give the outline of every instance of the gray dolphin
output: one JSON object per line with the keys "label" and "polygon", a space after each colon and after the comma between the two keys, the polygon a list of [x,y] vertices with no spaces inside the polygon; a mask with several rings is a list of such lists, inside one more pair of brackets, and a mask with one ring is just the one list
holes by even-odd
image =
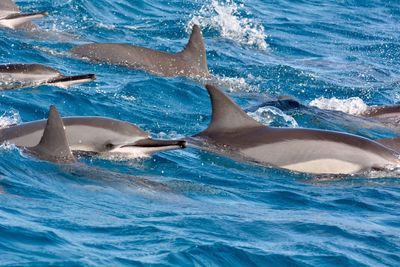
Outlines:
{"label": "gray dolphin", "polygon": [[20,28],[23,29],[33,29],[36,27],[30,22],[33,20],[43,18],[49,14],[45,12],[21,13],[17,5],[11,0],[0,0],[0,27],[4,27],[14,29]]}
{"label": "gray dolphin", "polygon": [[400,105],[396,104],[395,105],[375,106],[370,106],[365,112],[360,115],[366,117],[367,117],[378,120],[388,123],[393,123],[398,124],[400,121]]}
{"label": "gray dolphin", "polygon": [[317,107],[304,105],[295,99],[289,96],[280,96],[276,99],[270,100],[257,105],[248,107],[245,111],[253,112],[262,107],[271,106],[276,107],[283,111],[300,110],[311,116],[320,118],[320,120],[332,115],[332,117],[340,118],[351,123],[351,128],[362,128],[366,127],[373,128],[387,128],[396,131],[400,131],[400,104],[375,106],[368,106],[366,111],[360,114],[356,115],[349,114],[338,110],[321,109]]}
{"label": "gray dolphin", "polygon": [[[61,134],[61,138],[50,136],[46,139],[54,145],[67,143],[70,150],[77,154],[114,154],[123,155],[126,157],[136,157],[147,156],[155,152],[181,148],[185,147],[186,142],[182,140],[155,140],[150,138],[149,134],[145,132],[136,126],[127,122],[101,117],[63,117],[62,122],[65,129],[66,143]],[[39,146],[46,137],[46,132],[47,126],[58,113],[55,107],[51,107],[48,120],[35,121],[18,125],[11,126],[7,128],[0,129],[0,143],[6,142],[22,148],[31,148]],[[56,150],[52,147],[47,151],[37,148],[29,150],[46,159],[48,153]]]}
{"label": "gray dolphin", "polygon": [[65,76],[58,71],[50,67],[44,65],[38,64],[5,64],[0,66],[0,90],[14,89],[45,84],[49,84],[60,87],[64,88],[78,84],[91,81],[96,79],[95,74],[89,74],[73,76]]}
{"label": "gray dolphin", "polygon": [[[54,106],[51,106],[49,112],[48,118],[45,123],[43,133],[38,144],[33,146],[25,146],[21,147],[24,151],[37,157],[43,160],[62,164],[63,170],[77,176],[84,176],[88,178],[105,179],[114,182],[112,183],[123,181],[126,183],[133,183],[133,185],[158,191],[169,192],[175,192],[168,185],[141,177],[134,176],[126,174],[121,174],[89,166],[83,164],[79,164],[77,160],[74,156],[71,149],[66,132],[66,128],[57,110]],[[0,185],[0,195],[2,189]]]}
{"label": "gray dolphin", "polygon": [[248,161],[275,166],[293,171],[317,174],[351,174],[373,169],[381,169],[400,164],[399,154],[379,143],[369,139],[354,135],[338,132],[313,129],[295,128],[275,128],[262,125],[250,117],[226,95],[214,86],[208,85],[206,87],[210,95],[212,104],[212,118],[210,126],[206,130],[187,139],[190,145],[199,147],[213,152]]}
{"label": "gray dolphin", "polygon": [[209,75],[207,64],[205,47],[200,27],[194,24],[189,41],[183,51],[173,54],[142,47],[126,44],[102,43],[80,45],[75,47],[70,50],[71,54],[97,62],[119,65],[135,69],[141,69],[157,75],[166,76],[195,76],[205,77]]}

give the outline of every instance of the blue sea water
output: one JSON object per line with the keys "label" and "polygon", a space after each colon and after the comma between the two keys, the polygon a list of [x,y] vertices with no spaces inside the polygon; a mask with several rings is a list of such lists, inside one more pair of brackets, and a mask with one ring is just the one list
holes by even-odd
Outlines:
{"label": "blue sea water", "polygon": [[[391,177],[378,179],[355,177],[346,180],[311,183],[310,176],[240,162],[194,149],[189,149],[160,153],[150,158],[131,160],[99,158],[82,158],[87,168],[71,170],[27,156],[13,147],[3,146],[0,150],[0,266],[277,266],[400,266],[400,179]],[[156,77],[145,72],[106,65],[96,65],[70,57],[66,52],[72,45],[89,42],[122,42],[173,52],[179,51],[186,44],[192,23],[201,24],[207,48],[208,63],[215,80],[243,107],[260,104],[271,96],[290,95],[306,104],[320,97],[346,99],[357,96],[366,104],[392,104],[400,101],[400,2],[379,0],[277,0],[219,1],[39,0],[17,0],[23,11],[47,10],[51,16],[37,22],[41,31],[30,33],[0,29],[0,63],[40,63],[49,65],[67,74],[97,73],[98,81],[67,89],[47,86],[0,92],[0,124],[18,123],[45,118],[50,104],[55,104],[62,115],[93,115],[110,117],[135,123],[156,137],[173,138],[188,136],[206,128],[210,118],[210,103],[206,90],[197,82],[189,79]],[[323,128],[346,131],[373,138],[381,138],[397,134],[391,130],[369,128],[344,120],[339,116],[312,117],[300,112],[286,113],[274,111],[263,118],[264,112],[257,113],[258,119],[271,121],[278,126],[297,126]],[[135,183],[135,176],[166,185],[152,188]]]}

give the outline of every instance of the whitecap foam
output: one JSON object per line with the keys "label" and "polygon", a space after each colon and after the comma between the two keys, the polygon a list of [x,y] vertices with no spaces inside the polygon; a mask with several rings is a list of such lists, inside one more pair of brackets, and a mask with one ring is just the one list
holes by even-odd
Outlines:
{"label": "whitecap foam", "polygon": [[244,18],[240,13],[245,12],[244,8],[244,4],[237,4],[232,0],[221,1],[211,0],[211,2],[207,0],[200,10],[194,14],[188,25],[188,29],[191,29],[193,24],[197,24],[204,28],[209,28],[218,31],[222,37],[226,38],[245,45],[254,46],[262,50],[266,50],[269,46],[265,40],[267,37],[265,30],[262,24],[256,22],[250,18]]}
{"label": "whitecap foam", "polygon": [[[259,88],[256,86],[247,83],[246,79],[242,77],[229,77],[217,75],[213,75],[209,77],[200,77],[196,79],[201,83],[205,85],[208,84],[212,84],[221,87],[226,88],[231,92],[259,92]],[[248,79],[252,79],[254,78],[250,75],[249,74]]]}
{"label": "whitecap foam", "polygon": [[333,110],[340,111],[353,115],[359,115],[367,111],[368,107],[368,106],[361,98],[357,97],[353,97],[346,99],[338,99],[335,97],[329,99],[322,97],[320,97],[310,102],[309,105],[312,106],[322,109],[329,110]]}
{"label": "whitecap foam", "polygon": [[109,30],[115,30],[116,28],[117,27],[113,24],[108,24],[100,22],[99,22],[95,24],[97,25],[96,26],[99,28],[101,28]]}
{"label": "whitecap foam", "polygon": [[275,107],[269,106],[265,107],[261,107],[259,108],[254,112],[249,112],[248,115],[262,124],[269,126],[269,125],[274,124],[278,124],[278,125],[287,127],[294,128],[298,127],[298,124],[294,118],[286,114],[279,109]]}
{"label": "whitecap foam", "polygon": [[0,117],[0,128],[6,128],[12,125],[19,124],[21,123],[21,118],[17,110],[11,109],[11,110],[4,112]]}

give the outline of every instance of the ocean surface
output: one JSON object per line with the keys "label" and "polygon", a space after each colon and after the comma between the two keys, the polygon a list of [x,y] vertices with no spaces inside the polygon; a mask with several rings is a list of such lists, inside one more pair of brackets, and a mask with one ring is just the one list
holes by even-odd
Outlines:
{"label": "ocean surface", "polygon": [[[400,175],[377,178],[355,176],[348,179],[316,182],[308,175],[244,163],[190,148],[183,150],[160,153],[150,158],[127,159],[98,157],[81,159],[82,168],[73,169],[38,160],[22,153],[13,146],[3,145],[0,150],[0,266],[322,266],[400,266]],[[0,126],[46,118],[49,105],[55,104],[63,116],[105,116],[132,122],[159,138],[177,138],[191,135],[208,127],[211,111],[209,97],[202,84],[191,79],[156,77],[145,72],[107,65],[98,65],[72,58],[66,51],[74,45],[91,42],[113,42],[128,43],[171,52],[181,51],[187,41],[191,27],[195,22],[202,27],[207,49],[208,64],[215,81],[244,108],[258,107],[248,112],[263,123],[287,127],[311,127],[345,131],[376,139],[399,135],[394,130],[372,127],[328,113],[319,116],[294,110],[288,112],[261,104],[265,101],[283,94],[293,97],[305,105],[332,106],[354,114],[366,105],[393,104],[400,101],[400,1],[374,0],[275,0],[221,1],[39,0],[17,0],[23,11],[49,11],[49,17],[37,22],[40,30],[33,33],[0,29],[0,63],[40,63],[49,65],[66,74],[97,73],[97,81],[66,89],[49,86],[39,86],[11,91],[0,91]]]}

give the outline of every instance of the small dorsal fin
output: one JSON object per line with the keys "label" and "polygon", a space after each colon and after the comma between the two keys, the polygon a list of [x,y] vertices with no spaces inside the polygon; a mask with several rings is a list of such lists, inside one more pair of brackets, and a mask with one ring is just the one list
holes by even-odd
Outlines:
{"label": "small dorsal fin", "polygon": [[33,153],[38,157],[42,159],[54,162],[67,163],[72,163],[76,161],[70,149],[66,136],[63,122],[55,106],[51,105],[50,108],[48,117],[46,125],[44,130],[43,135],[38,145],[34,147],[28,148],[26,149]]}
{"label": "small dorsal fin", "polygon": [[211,133],[220,132],[226,132],[235,131],[236,129],[245,128],[258,127],[262,125],[249,116],[234,102],[220,90],[216,86],[210,85],[206,85],[206,87],[210,96],[212,105],[212,117],[211,122],[208,128],[199,135],[206,135]]}
{"label": "small dorsal fin", "polygon": [[185,60],[192,61],[195,67],[202,70],[204,73],[208,74],[208,70],[205,46],[201,30],[199,26],[197,25],[193,25],[192,32],[188,42],[186,46],[182,52],[180,53],[181,55]]}

